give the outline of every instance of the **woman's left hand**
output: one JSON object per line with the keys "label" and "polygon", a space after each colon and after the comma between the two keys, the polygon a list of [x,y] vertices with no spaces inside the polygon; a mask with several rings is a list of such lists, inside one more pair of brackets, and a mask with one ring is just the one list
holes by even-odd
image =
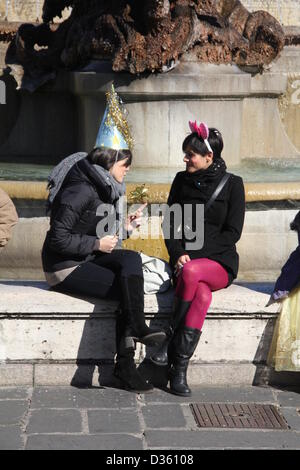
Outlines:
{"label": "woman's left hand", "polygon": [[131,232],[136,228],[140,227],[142,220],[143,215],[142,213],[144,209],[147,205],[147,203],[146,203],[141,206],[140,206],[138,210],[132,214],[130,214],[127,218],[125,225],[125,229],[129,232]]}
{"label": "woman's left hand", "polygon": [[178,276],[180,274],[181,270],[183,267],[183,265],[191,261],[191,260],[188,254],[184,254],[186,255],[182,255],[178,260],[175,266],[175,270],[174,272],[175,276]]}

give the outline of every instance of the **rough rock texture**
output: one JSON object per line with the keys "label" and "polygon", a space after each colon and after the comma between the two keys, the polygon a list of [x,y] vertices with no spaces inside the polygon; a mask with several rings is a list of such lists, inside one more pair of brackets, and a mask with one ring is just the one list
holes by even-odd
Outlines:
{"label": "rough rock texture", "polygon": [[[239,0],[62,0],[45,0],[43,10],[43,25],[22,24],[11,42],[7,55],[7,64],[18,64],[23,68],[25,81],[18,78],[19,85],[24,87],[31,77],[35,87],[42,83],[58,69],[77,69],[85,66],[91,60],[99,59],[111,61],[113,71],[126,71],[134,74],[169,71],[186,51],[193,51],[199,61],[215,63],[235,63],[239,65],[254,65],[262,68],[276,57],[284,46],[284,33],[279,23],[269,13],[260,11],[250,14]],[[53,25],[52,21],[55,16],[60,16],[65,7],[72,7],[71,16],[59,25]]]}

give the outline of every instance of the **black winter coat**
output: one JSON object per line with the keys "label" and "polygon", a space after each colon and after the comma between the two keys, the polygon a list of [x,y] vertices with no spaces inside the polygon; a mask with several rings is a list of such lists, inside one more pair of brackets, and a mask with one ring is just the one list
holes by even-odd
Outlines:
{"label": "black winter coat", "polygon": [[51,273],[75,266],[95,258],[94,247],[97,238],[96,231],[97,224],[103,218],[96,215],[97,208],[101,203],[111,203],[111,189],[109,185],[105,186],[100,180],[96,170],[86,157],[75,165],[68,174],[60,190],[54,200],[51,212],[50,223],[50,229],[47,234],[43,247],[42,254],[42,260],[44,272]]}
{"label": "black winter coat", "polygon": [[[206,258],[216,261],[222,265],[228,273],[229,279],[229,286],[237,276],[239,261],[239,257],[235,246],[241,235],[244,222],[245,208],[245,195],[243,181],[241,177],[232,174],[226,184],[214,202],[205,215],[204,232],[204,244],[202,249],[198,250],[186,250],[185,245],[186,241],[183,233],[183,238],[179,240],[174,239],[174,224],[171,223],[171,239],[165,239],[165,243],[169,253],[171,266],[175,265],[181,255],[188,254],[191,259]],[[182,208],[182,212],[184,215],[184,204],[203,204],[204,202],[198,194],[197,188],[187,187],[186,178],[185,179],[186,171],[178,172],[172,184],[168,199],[169,206],[176,203],[180,204]],[[219,183],[219,179],[215,184],[211,191],[211,195]]]}

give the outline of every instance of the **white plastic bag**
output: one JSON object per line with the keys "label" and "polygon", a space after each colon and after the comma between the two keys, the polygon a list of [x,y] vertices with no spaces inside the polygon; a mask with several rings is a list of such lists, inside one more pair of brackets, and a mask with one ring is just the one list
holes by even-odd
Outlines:
{"label": "white plastic bag", "polygon": [[165,261],[159,258],[149,256],[141,252],[140,255],[142,259],[144,280],[144,293],[149,294],[162,293],[168,290],[171,286],[172,270],[169,264]]}

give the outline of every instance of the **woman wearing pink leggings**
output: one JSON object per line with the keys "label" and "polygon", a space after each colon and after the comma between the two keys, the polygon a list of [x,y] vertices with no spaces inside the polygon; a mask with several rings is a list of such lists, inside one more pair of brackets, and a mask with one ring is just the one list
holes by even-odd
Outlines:
{"label": "woman wearing pink leggings", "polygon": [[182,213],[181,226],[185,227],[185,210],[192,208],[191,226],[195,234],[199,228],[196,218],[198,204],[204,205],[204,242],[201,249],[186,236],[185,230],[181,230],[181,237],[178,237],[178,222],[171,218],[170,227],[163,226],[166,246],[170,257],[170,263],[174,270],[176,286],[174,308],[166,339],[158,351],[150,359],[159,366],[169,365],[170,391],[175,394],[183,396],[192,395],[187,383],[187,371],[189,362],[198,344],[206,314],[212,299],[212,292],[228,287],[237,276],[239,259],[236,250],[236,244],[242,233],[245,211],[245,197],[243,181],[240,177],[226,172],[226,165],[221,156],[223,148],[223,140],[220,132],[214,128],[208,128],[203,122],[198,126],[196,122],[190,122],[191,134],[187,136],[183,143],[184,160],[187,170],[177,173],[172,184],[168,200],[169,207],[179,204]]}

